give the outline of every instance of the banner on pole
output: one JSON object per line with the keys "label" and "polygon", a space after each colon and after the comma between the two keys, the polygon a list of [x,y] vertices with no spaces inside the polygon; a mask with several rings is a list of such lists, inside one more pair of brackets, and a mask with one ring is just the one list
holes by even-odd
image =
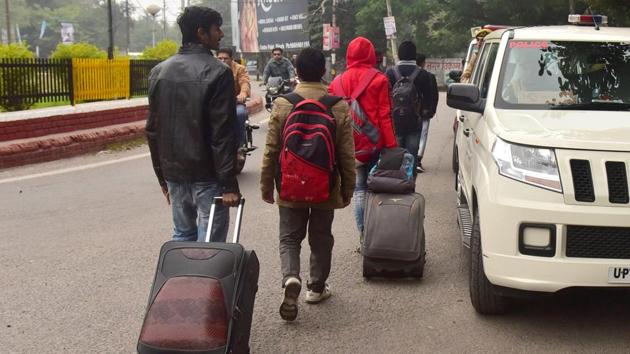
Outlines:
{"label": "banner on pole", "polygon": [[340,49],[340,31],[339,27],[334,27],[329,24],[323,24],[323,50],[326,51],[333,49]]}
{"label": "banner on pole", "polygon": [[385,17],[383,18],[384,22],[385,34],[388,40],[389,39],[395,38],[396,30],[396,28],[395,17],[391,16],[389,17]]}
{"label": "banner on pole", "polygon": [[72,44],[74,41],[74,27],[72,23],[61,23],[61,39],[63,44]]}
{"label": "banner on pole", "polygon": [[330,32],[331,25],[327,23],[323,23],[323,48],[321,48],[325,51],[331,50],[332,46],[331,39],[331,30]]}

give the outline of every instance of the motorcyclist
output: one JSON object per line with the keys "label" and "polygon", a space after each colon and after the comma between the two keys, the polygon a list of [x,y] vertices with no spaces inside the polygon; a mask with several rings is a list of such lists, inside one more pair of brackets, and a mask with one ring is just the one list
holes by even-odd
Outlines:
{"label": "motorcyclist", "polygon": [[[239,146],[243,146],[245,143],[245,123],[248,118],[248,114],[245,103],[251,92],[250,79],[245,66],[236,63],[233,59],[233,50],[230,48],[220,48],[217,53],[217,58],[231,68],[234,78],[235,95],[237,103],[236,110],[236,114],[240,131],[243,133],[239,135]],[[240,148],[238,156],[239,159],[244,159],[244,152]]]}
{"label": "motorcyclist", "polygon": [[277,47],[272,50],[272,58],[267,64],[263,72],[263,83],[266,85],[269,78],[272,77],[280,77],[284,80],[288,81],[292,83],[295,81],[295,70],[290,60],[283,56],[283,50]]}

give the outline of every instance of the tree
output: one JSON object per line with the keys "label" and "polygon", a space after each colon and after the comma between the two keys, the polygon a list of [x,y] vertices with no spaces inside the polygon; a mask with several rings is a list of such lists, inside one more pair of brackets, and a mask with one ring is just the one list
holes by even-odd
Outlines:
{"label": "tree", "polygon": [[[0,72],[0,93],[4,96],[9,98],[5,101],[3,99],[1,107],[7,111],[14,111],[28,109],[37,101],[22,97],[17,93],[32,93],[38,90],[37,80],[30,76],[30,72],[16,68],[6,68]],[[21,43],[12,43],[8,45],[0,45],[0,58],[5,59],[31,59],[35,56],[28,48],[27,44]]]}
{"label": "tree", "polygon": [[164,40],[159,42],[158,42],[154,48],[149,46],[145,48],[141,56],[141,59],[164,60],[173,55],[177,53],[178,45],[175,41],[171,40]]}
{"label": "tree", "polygon": [[34,54],[29,50],[28,46],[24,42],[20,43],[2,44],[0,46],[0,58],[5,59],[27,59],[34,58]]}

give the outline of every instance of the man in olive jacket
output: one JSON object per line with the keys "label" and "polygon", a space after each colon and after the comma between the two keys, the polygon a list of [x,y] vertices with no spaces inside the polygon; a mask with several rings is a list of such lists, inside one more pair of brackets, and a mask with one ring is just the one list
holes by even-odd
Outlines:
{"label": "man in olive jacket", "polygon": [[[280,316],[289,322],[297,317],[297,299],[301,290],[300,265],[300,256],[301,242],[305,238],[308,226],[309,244],[311,248],[310,265],[310,280],[307,285],[308,290],[305,299],[306,303],[317,303],[329,297],[331,293],[326,281],[330,273],[332,252],[334,241],[331,229],[334,216],[334,209],[346,207],[351,201],[355,184],[354,142],[348,105],[341,100],[331,108],[336,124],[335,150],[336,166],[332,190],[328,200],[318,204],[289,202],[278,198],[279,212],[279,248],[283,278],[284,298],[280,308]],[[281,148],[283,127],[292,109],[292,105],[285,98],[278,98],[275,102],[270,118],[261,174],[261,187],[262,197],[265,202],[272,204],[276,201],[274,197],[274,178],[280,167],[278,162],[279,152]],[[327,94],[327,87],[320,82],[325,72],[325,58],[321,51],[311,48],[305,48],[296,59],[297,72],[301,81],[294,92],[306,99],[319,99]]]}

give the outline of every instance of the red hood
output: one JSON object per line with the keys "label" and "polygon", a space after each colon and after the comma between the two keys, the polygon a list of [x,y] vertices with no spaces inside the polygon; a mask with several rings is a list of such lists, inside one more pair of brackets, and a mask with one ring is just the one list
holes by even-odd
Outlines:
{"label": "red hood", "polygon": [[363,37],[357,37],[349,43],[347,53],[347,64],[348,68],[359,67],[368,67],[373,68],[376,64],[376,59],[375,50],[373,44],[367,39]]}

